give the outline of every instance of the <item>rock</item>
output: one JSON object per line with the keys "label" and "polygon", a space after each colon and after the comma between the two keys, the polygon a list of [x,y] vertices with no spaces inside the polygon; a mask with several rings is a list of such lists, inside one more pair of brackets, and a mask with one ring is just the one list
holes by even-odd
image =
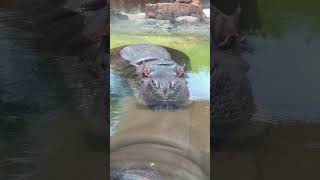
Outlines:
{"label": "rock", "polygon": [[176,0],[176,2],[181,3],[191,3],[193,1],[191,0]]}
{"label": "rock", "polygon": [[129,17],[128,16],[116,11],[111,11],[110,14],[110,20],[114,20],[112,21],[117,20],[129,20]]}
{"label": "rock", "polygon": [[192,23],[200,22],[199,18],[191,16],[181,16],[176,18],[175,17],[175,21],[179,23],[183,22]]}
{"label": "rock", "polygon": [[178,3],[158,3],[156,4],[146,4],[145,13],[146,18],[162,19],[163,20],[168,19],[170,20],[177,17],[182,16],[191,16],[203,19],[205,16],[202,7],[194,4]]}
{"label": "rock", "polygon": [[145,8],[145,4],[152,3],[172,3],[176,1],[174,0],[110,0],[110,7],[111,9],[115,9],[126,12],[126,13],[130,13],[143,12]]}
{"label": "rock", "polygon": [[145,17],[147,18],[151,18],[156,19],[157,15],[157,6],[158,8],[157,4],[146,4],[145,13]]}
{"label": "rock", "polygon": [[201,5],[201,3],[202,5],[201,0],[192,0],[192,4],[199,5]]}
{"label": "rock", "polygon": [[204,9],[203,12],[204,13],[206,17],[210,18],[210,9]]}

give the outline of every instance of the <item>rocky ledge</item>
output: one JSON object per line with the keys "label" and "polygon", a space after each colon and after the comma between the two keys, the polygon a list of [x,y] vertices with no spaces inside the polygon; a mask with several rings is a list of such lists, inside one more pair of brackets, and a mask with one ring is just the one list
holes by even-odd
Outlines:
{"label": "rocky ledge", "polygon": [[191,3],[182,3],[178,1],[174,2],[176,3],[162,3],[150,4],[146,4],[145,10],[145,14],[146,18],[151,18],[165,20],[169,20],[182,16],[190,16],[195,17],[200,19],[204,19],[205,17],[202,7],[199,5]]}
{"label": "rocky ledge", "polygon": [[111,17],[111,24],[110,29],[112,33],[116,33],[139,34],[171,34],[194,35],[209,36],[210,32],[210,9],[203,9],[202,11],[204,16],[201,18],[187,15],[183,16],[179,16],[174,18],[168,19],[164,19],[146,18],[144,13],[129,14],[125,13],[119,13],[121,12],[114,13]]}

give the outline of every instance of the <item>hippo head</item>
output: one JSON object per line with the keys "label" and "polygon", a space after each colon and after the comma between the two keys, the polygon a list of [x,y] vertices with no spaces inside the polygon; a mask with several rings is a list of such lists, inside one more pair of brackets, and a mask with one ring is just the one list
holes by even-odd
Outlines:
{"label": "hippo head", "polygon": [[226,48],[230,47],[233,43],[234,41],[239,39],[238,26],[239,16],[241,12],[241,9],[239,5],[232,15],[226,15],[219,11],[216,16],[214,20],[215,25],[214,26],[214,36],[218,47],[222,48]]}
{"label": "hippo head", "polygon": [[140,82],[139,97],[141,99],[150,107],[158,109],[173,109],[178,107],[185,103],[189,98],[189,92],[187,84],[187,80],[185,78],[184,66],[180,66],[173,63],[162,63],[160,62],[156,64],[147,65],[143,65],[139,73],[141,78]]}

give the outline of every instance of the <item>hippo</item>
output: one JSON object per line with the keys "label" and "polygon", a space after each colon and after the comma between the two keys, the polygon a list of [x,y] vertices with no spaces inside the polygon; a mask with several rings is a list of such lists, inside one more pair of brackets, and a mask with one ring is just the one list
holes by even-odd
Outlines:
{"label": "hippo", "polygon": [[[111,64],[118,64],[122,62],[122,66],[131,67],[131,71],[127,68],[121,72],[127,74],[128,81],[135,93],[138,99],[138,101],[154,109],[175,109],[186,103],[189,99],[190,96],[186,78],[186,61],[188,60],[186,55],[182,55],[183,58],[178,60],[173,60],[172,54],[168,52],[169,48],[157,45],[147,44],[135,44],[117,48],[111,50]],[[181,52],[177,53],[181,55]],[[171,48],[171,52],[173,52]]]}
{"label": "hippo", "polygon": [[234,14],[229,16],[225,14],[216,8],[213,8],[214,12],[214,20],[212,25],[214,32],[213,36],[211,37],[214,44],[212,49],[211,70],[211,95],[210,93],[211,101],[211,141],[214,151],[218,150],[221,146],[223,144],[230,141],[239,127],[245,124],[249,124],[252,116],[256,110],[250,82],[248,78],[249,64],[241,57],[241,53],[236,50],[240,45],[239,36],[237,26],[238,17],[240,12],[240,7],[239,5]]}

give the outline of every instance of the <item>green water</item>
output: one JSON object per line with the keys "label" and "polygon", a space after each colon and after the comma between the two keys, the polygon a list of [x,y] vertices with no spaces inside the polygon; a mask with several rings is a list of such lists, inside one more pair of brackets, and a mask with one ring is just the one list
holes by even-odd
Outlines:
{"label": "green water", "polygon": [[203,69],[208,69],[210,65],[210,40],[206,37],[178,36],[167,36],[145,35],[127,35],[117,34],[115,35],[111,35],[110,42],[110,48],[118,47],[123,45],[143,43],[147,43],[161,45],[177,49],[187,54],[191,61],[192,72],[197,72]]}
{"label": "green water", "polygon": [[[215,159],[212,172],[214,179],[234,179],[259,180],[299,180],[304,179],[315,180],[319,179],[320,153],[320,142],[319,127],[320,113],[319,109],[320,103],[319,86],[320,76],[319,66],[320,20],[319,1],[311,0],[302,1],[296,0],[229,0],[219,4],[219,8],[230,11],[240,2],[242,7],[241,30],[246,36],[248,45],[252,51],[242,54],[244,59],[250,64],[249,77],[257,110],[253,118],[254,122],[262,121],[268,125],[263,126],[263,130],[255,126],[250,127],[239,127],[238,131],[233,133],[236,143],[226,143],[224,148],[214,155]],[[253,138],[243,138],[243,134],[250,134]]]}
{"label": "green water", "polygon": [[258,119],[273,121],[294,121],[292,120],[307,121],[312,120],[319,121],[320,115],[318,108],[320,100],[319,92],[320,86],[317,82],[320,80],[319,65],[319,50],[318,46],[320,43],[320,13],[318,9],[320,2],[311,0],[303,1],[293,1],[285,0],[281,1],[271,0],[261,0],[257,1],[251,1],[255,6],[243,10],[250,12],[251,16],[246,16],[241,20],[249,27],[254,27],[256,28],[243,29],[242,32],[249,32],[247,38],[249,46],[254,51],[243,55],[251,66],[249,73],[258,110],[256,115]]}

